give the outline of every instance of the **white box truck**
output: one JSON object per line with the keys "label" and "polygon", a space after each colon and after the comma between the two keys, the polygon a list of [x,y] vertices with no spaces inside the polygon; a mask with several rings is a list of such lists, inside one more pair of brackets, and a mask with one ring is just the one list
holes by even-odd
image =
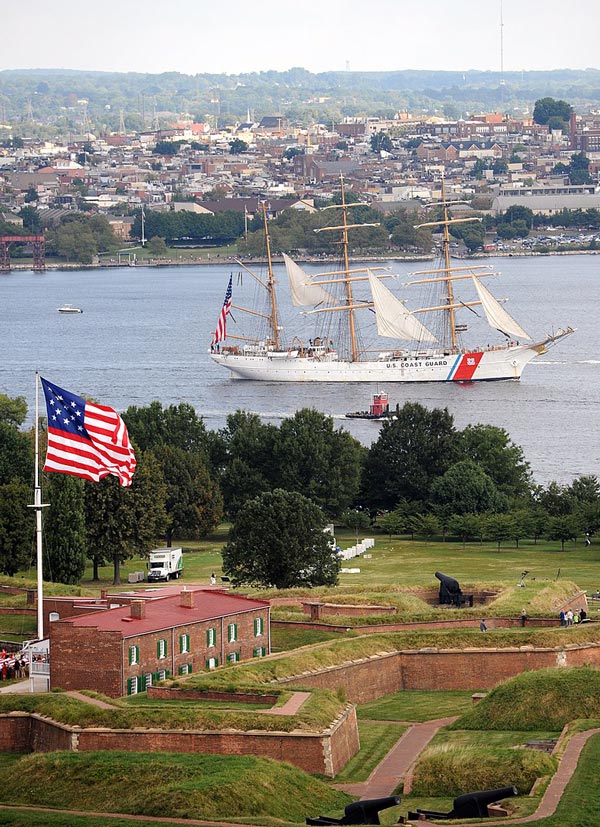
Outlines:
{"label": "white box truck", "polygon": [[183,567],[182,548],[168,548],[156,549],[150,552],[148,567],[148,582],[174,579],[179,578],[183,571]]}

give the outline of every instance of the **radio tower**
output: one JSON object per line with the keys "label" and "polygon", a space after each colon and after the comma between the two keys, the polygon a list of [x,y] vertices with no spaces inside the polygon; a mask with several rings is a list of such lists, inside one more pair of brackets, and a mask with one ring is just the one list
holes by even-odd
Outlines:
{"label": "radio tower", "polygon": [[503,109],[504,107],[504,89],[505,85],[504,74],[504,62],[503,31],[504,26],[503,19],[503,0],[500,0],[500,98]]}

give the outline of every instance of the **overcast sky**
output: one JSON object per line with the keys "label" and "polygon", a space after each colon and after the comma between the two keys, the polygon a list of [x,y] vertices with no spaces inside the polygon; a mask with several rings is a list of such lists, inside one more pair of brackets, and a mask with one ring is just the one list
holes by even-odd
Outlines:
{"label": "overcast sky", "polygon": [[[272,69],[283,70],[299,66],[314,72],[329,70],[471,69],[499,70],[501,65],[500,28],[501,0],[261,0],[145,0],[103,0],[95,4],[57,0],[45,3],[36,0],[32,3],[4,2],[0,18],[1,32],[0,69],[29,68],[57,68],[149,72],[177,71],[185,73],[223,72],[234,73]],[[600,0],[503,0],[505,71],[563,68],[599,68]]]}

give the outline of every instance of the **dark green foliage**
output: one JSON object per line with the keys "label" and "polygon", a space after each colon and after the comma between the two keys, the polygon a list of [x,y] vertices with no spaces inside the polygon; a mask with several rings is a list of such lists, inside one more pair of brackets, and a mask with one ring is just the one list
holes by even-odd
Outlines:
{"label": "dark green foliage", "polygon": [[197,413],[193,406],[185,402],[163,408],[162,404],[155,400],[145,407],[130,406],[123,414],[130,438],[143,450],[165,445],[183,450],[202,454],[208,459],[210,440],[202,418]]}
{"label": "dark green foliage", "polygon": [[0,420],[0,484],[4,484],[16,479],[32,485],[34,460],[33,453],[33,445],[30,436],[18,430],[16,426],[7,421]]}
{"label": "dark green foliage", "polygon": [[573,109],[565,100],[557,100],[551,97],[545,97],[540,99],[536,100],[533,113],[533,119],[535,123],[543,125],[548,124],[549,129],[560,129],[567,130],[568,124]]}
{"label": "dark green foliage", "polygon": [[393,151],[393,145],[391,139],[387,133],[381,131],[372,135],[370,140],[371,150],[377,153],[384,151],[390,153]]}
{"label": "dark green foliage", "polygon": [[508,433],[502,428],[490,425],[477,424],[468,426],[457,435],[459,452],[462,457],[473,461],[492,479],[499,491],[509,497],[521,496],[528,492],[531,482],[530,468],[524,457],[522,448],[513,443]]}
{"label": "dark green foliage", "polygon": [[[168,242],[183,238],[214,243],[227,243],[242,236],[244,231],[244,217],[243,213],[227,210],[224,202],[223,211],[213,214],[199,214],[192,211],[161,212],[150,210],[145,210],[145,233],[148,238],[156,236],[163,238]],[[132,237],[141,238],[141,210],[136,214],[131,233]]]}
{"label": "dark green foliage", "polygon": [[408,402],[402,407],[394,420],[387,420],[383,424],[379,438],[370,449],[365,465],[363,477],[363,499],[369,505],[377,508],[392,509],[401,500],[429,500],[433,480],[445,473],[457,456],[453,418],[447,409],[428,409],[418,403]]}
{"label": "dark green foliage", "polygon": [[84,480],[65,474],[54,473],[47,475],[48,479],[45,491],[45,499],[51,504],[43,515],[45,555],[44,566],[44,579],[52,582],[76,585],[84,574],[86,550],[84,504]]}
{"label": "dark green foliage", "polygon": [[32,501],[32,494],[31,487],[15,479],[11,482],[0,485],[0,573],[12,575],[28,563],[32,546],[34,522],[33,511],[26,506]]}
{"label": "dark green foliage", "polygon": [[331,516],[335,516],[352,504],[358,492],[360,470],[363,450],[359,442],[344,430],[334,428],[333,419],[313,409],[304,408],[283,421],[280,427],[275,448],[277,486],[289,491],[296,491],[309,498]]}
{"label": "dark green foliage", "polygon": [[286,588],[303,585],[336,585],[340,564],[331,546],[331,537],[323,531],[326,523],[325,515],[315,504],[301,494],[277,489],[247,502],[240,510],[230,533],[229,542],[223,551],[223,570],[235,583]]}
{"label": "dark green foliage", "polygon": [[502,506],[502,500],[493,481],[483,469],[471,460],[463,460],[454,464],[441,476],[436,478],[431,487],[431,495],[434,502],[448,507],[451,512],[457,514],[476,514],[488,511],[493,511]]}
{"label": "dark green foliage", "polygon": [[235,155],[244,153],[248,151],[249,146],[247,142],[241,139],[237,138],[229,142],[229,153]]}

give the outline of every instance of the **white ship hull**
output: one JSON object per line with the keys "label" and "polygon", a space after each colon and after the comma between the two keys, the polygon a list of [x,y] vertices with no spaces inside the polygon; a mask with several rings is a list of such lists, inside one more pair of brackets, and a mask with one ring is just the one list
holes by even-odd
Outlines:
{"label": "white ship hull", "polygon": [[218,364],[231,372],[231,378],[261,381],[292,382],[380,382],[387,385],[391,382],[459,382],[505,380],[519,380],[526,364],[537,356],[546,352],[547,345],[573,331],[568,329],[537,343],[529,345],[512,345],[488,349],[447,354],[409,355],[400,358],[389,353],[389,358],[380,358],[376,360],[350,362],[339,360],[331,353],[317,358],[301,355],[296,351],[286,354],[282,352],[273,353],[249,354],[232,351],[211,354],[211,358]]}

